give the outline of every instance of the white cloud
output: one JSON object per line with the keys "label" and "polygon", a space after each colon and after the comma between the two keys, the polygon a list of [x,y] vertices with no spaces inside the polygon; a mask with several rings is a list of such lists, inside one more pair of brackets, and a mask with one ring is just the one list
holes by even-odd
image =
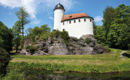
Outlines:
{"label": "white cloud", "polygon": [[28,14],[29,12],[29,15],[33,18],[35,18],[36,12],[36,7],[35,0],[0,0],[0,4],[6,7],[15,8],[24,7],[27,12]]}
{"label": "white cloud", "polygon": [[41,22],[37,19],[35,19],[30,23],[35,24],[39,24]]}
{"label": "white cloud", "polygon": [[96,16],[94,19],[95,22],[99,22],[103,20],[103,17],[101,16]]}
{"label": "white cloud", "polygon": [[55,5],[59,3],[62,3],[65,7],[67,9],[71,9],[71,8],[73,5],[75,1],[69,0],[0,0],[0,5],[2,5],[6,7],[15,8],[24,7],[27,12],[28,12],[32,19],[33,17],[35,19],[36,18],[37,8],[37,7],[42,6],[40,7],[45,7],[45,9],[46,9],[50,8],[48,9],[52,8],[50,9],[54,8]]}
{"label": "white cloud", "polygon": [[30,15],[32,18],[36,18],[35,14],[36,16],[36,7],[35,0],[22,0],[22,5],[25,9]]}
{"label": "white cloud", "polygon": [[12,0],[14,1],[10,0],[0,0],[0,4],[6,7],[12,7],[10,8],[20,7],[21,5],[21,0]]}

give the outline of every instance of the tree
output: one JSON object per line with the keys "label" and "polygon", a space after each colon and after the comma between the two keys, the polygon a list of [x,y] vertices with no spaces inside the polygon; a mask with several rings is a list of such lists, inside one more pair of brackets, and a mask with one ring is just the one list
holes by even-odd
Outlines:
{"label": "tree", "polygon": [[28,14],[22,6],[19,10],[19,11],[16,12],[17,17],[18,17],[21,28],[22,35],[24,36],[24,25],[25,25],[30,22],[29,21],[27,18],[29,15]]}
{"label": "tree", "polygon": [[0,76],[4,74],[6,74],[6,68],[10,59],[10,57],[7,51],[4,49],[0,47]]}
{"label": "tree", "polygon": [[104,44],[105,40],[105,36],[102,26],[95,26],[94,31],[94,36],[96,40],[97,38],[97,42],[104,45],[105,43]]}
{"label": "tree", "polygon": [[18,48],[20,46],[21,34],[20,36],[21,32],[21,28],[20,30],[21,24],[20,26],[20,21],[16,21],[16,22],[13,27],[12,29],[14,37],[13,39],[13,43],[15,47],[16,51],[17,54]]}
{"label": "tree", "polygon": [[128,49],[130,45],[130,6],[126,6],[122,4],[118,6],[115,10],[115,12],[116,16],[114,17],[110,26],[109,34],[108,35],[108,39],[110,47],[124,49]]}
{"label": "tree", "polygon": [[0,20],[0,47],[8,51],[9,52],[12,48],[12,41],[13,37],[12,30],[7,28]]}
{"label": "tree", "polygon": [[112,23],[114,16],[115,18],[115,13],[114,8],[110,7],[107,7],[104,12],[103,19],[103,28],[105,33],[105,37],[107,41],[107,36],[109,32],[111,23]]}
{"label": "tree", "polygon": [[49,29],[48,25],[44,24],[46,25],[43,25],[40,27],[37,26],[32,29],[31,28],[29,29],[28,30],[29,33],[28,33],[27,37],[30,37],[32,41],[33,42],[34,42],[38,39],[46,39],[48,36],[50,32],[50,27]]}
{"label": "tree", "polygon": [[8,51],[9,53],[12,48],[12,41],[13,37],[11,29],[8,29],[0,20],[0,75],[3,74],[1,75],[6,74],[6,66],[7,66],[10,59],[10,58]]}

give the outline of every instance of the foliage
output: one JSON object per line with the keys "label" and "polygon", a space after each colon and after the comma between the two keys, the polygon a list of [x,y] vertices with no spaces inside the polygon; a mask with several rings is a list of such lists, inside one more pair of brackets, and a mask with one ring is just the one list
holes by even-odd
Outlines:
{"label": "foliage", "polygon": [[103,27],[106,40],[107,40],[107,36],[109,32],[111,23],[112,23],[114,16],[115,18],[114,8],[112,7],[107,7],[104,12],[103,19]]}
{"label": "foliage", "polygon": [[62,32],[57,30],[53,30],[55,31],[51,32],[49,36],[52,38],[55,37],[57,38],[60,37],[64,40],[67,45],[69,45],[70,38],[67,31],[63,30]]}
{"label": "foliage", "polygon": [[19,34],[21,34],[21,30],[20,21],[16,21],[16,22],[13,27],[12,29],[13,33],[13,37],[14,35],[13,40],[13,45],[15,48],[17,54],[18,48],[19,48],[22,36]]}
{"label": "foliage", "polygon": [[103,48],[107,51],[105,52],[110,52],[112,50],[107,46],[103,46]]}
{"label": "foliage", "polygon": [[113,17],[113,20],[110,26],[110,29],[108,34],[108,38],[109,46],[114,48],[127,49],[128,49],[130,42],[130,6],[126,6],[122,4],[123,5],[119,5],[116,9],[115,7],[115,14],[116,14],[114,19]]}
{"label": "foliage", "polygon": [[95,26],[94,29],[94,36],[96,40],[97,38],[97,42],[100,44],[104,45],[105,41],[105,36],[102,26]]}
{"label": "foliage", "polygon": [[3,74],[7,73],[6,72],[6,67],[10,59],[10,57],[7,51],[2,48],[0,48],[0,75]]}
{"label": "foliage", "polygon": [[29,33],[28,33],[27,37],[30,37],[32,41],[33,42],[34,42],[38,39],[44,39],[42,40],[47,39],[48,36],[50,32],[50,27],[49,29],[48,25],[44,24],[46,25],[42,25],[41,27],[37,27],[37,26],[32,29],[30,27],[28,30]]}
{"label": "foliage", "polygon": [[13,35],[11,29],[8,29],[1,21],[0,24],[0,47],[1,47],[8,51],[9,52],[12,48],[12,43]]}
{"label": "foliage", "polygon": [[29,21],[27,18],[29,15],[28,14],[22,6],[19,10],[19,11],[16,12],[16,16],[17,16],[19,20],[18,20],[20,24],[21,28],[20,28],[22,32],[23,37],[24,35],[24,25],[25,25],[30,22]]}
{"label": "foliage", "polygon": [[26,48],[28,52],[33,53],[38,49],[34,46],[30,45],[31,46],[27,46]]}
{"label": "foliage", "polygon": [[85,41],[87,44],[91,43],[92,41],[92,39],[90,38],[86,38]]}
{"label": "foliage", "polygon": [[97,42],[104,45],[104,44],[107,45],[112,48],[127,49],[129,49],[130,47],[130,6],[127,6],[123,4],[119,5],[117,8],[107,7],[104,12],[103,21],[103,25],[102,27],[98,26],[94,27],[94,35],[97,40]]}
{"label": "foliage", "polygon": [[[28,14],[22,6],[16,13],[17,18],[18,16],[18,20],[15,24],[14,27],[14,31],[18,33],[17,34],[17,38],[15,40],[19,41],[15,43],[16,45],[16,53],[20,44],[22,49],[23,48],[24,40],[24,26],[29,23],[29,20],[27,19],[29,15]],[[19,36],[20,36],[21,33],[22,35],[21,40],[19,39],[20,37],[18,37]],[[18,28],[18,32],[17,30]],[[16,36],[16,35],[15,34],[15,36]]]}

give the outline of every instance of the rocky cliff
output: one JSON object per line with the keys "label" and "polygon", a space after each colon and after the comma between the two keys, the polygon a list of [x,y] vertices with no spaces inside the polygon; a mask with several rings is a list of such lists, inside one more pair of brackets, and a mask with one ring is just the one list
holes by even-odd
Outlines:
{"label": "rocky cliff", "polygon": [[69,41],[66,42],[62,37],[63,36],[52,36],[54,37],[49,37],[45,40],[38,40],[35,42],[36,43],[32,45],[31,48],[27,48],[25,47],[30,46],[31,43],[27,43],[30,42],[29,39],[25,40],[25,44],[26,43],[24,46],[25,48],[21,50],[21,52],[20,53],[24,55],[46,55],[50,54],[55,55],[76,55],[91,54],[98,54],[105,53],[107,50],[102,46],[96,43],[98,42],[92,37],[89,37],[85,39],[83,38],[79,39],[72,37],[69,38]]}

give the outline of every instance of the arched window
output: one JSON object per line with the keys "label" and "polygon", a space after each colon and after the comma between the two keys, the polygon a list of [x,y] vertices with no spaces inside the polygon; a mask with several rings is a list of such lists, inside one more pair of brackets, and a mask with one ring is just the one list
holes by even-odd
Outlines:
{"label": "arched window", "polygon": [[90,18],[90,23],[92,21]]}

